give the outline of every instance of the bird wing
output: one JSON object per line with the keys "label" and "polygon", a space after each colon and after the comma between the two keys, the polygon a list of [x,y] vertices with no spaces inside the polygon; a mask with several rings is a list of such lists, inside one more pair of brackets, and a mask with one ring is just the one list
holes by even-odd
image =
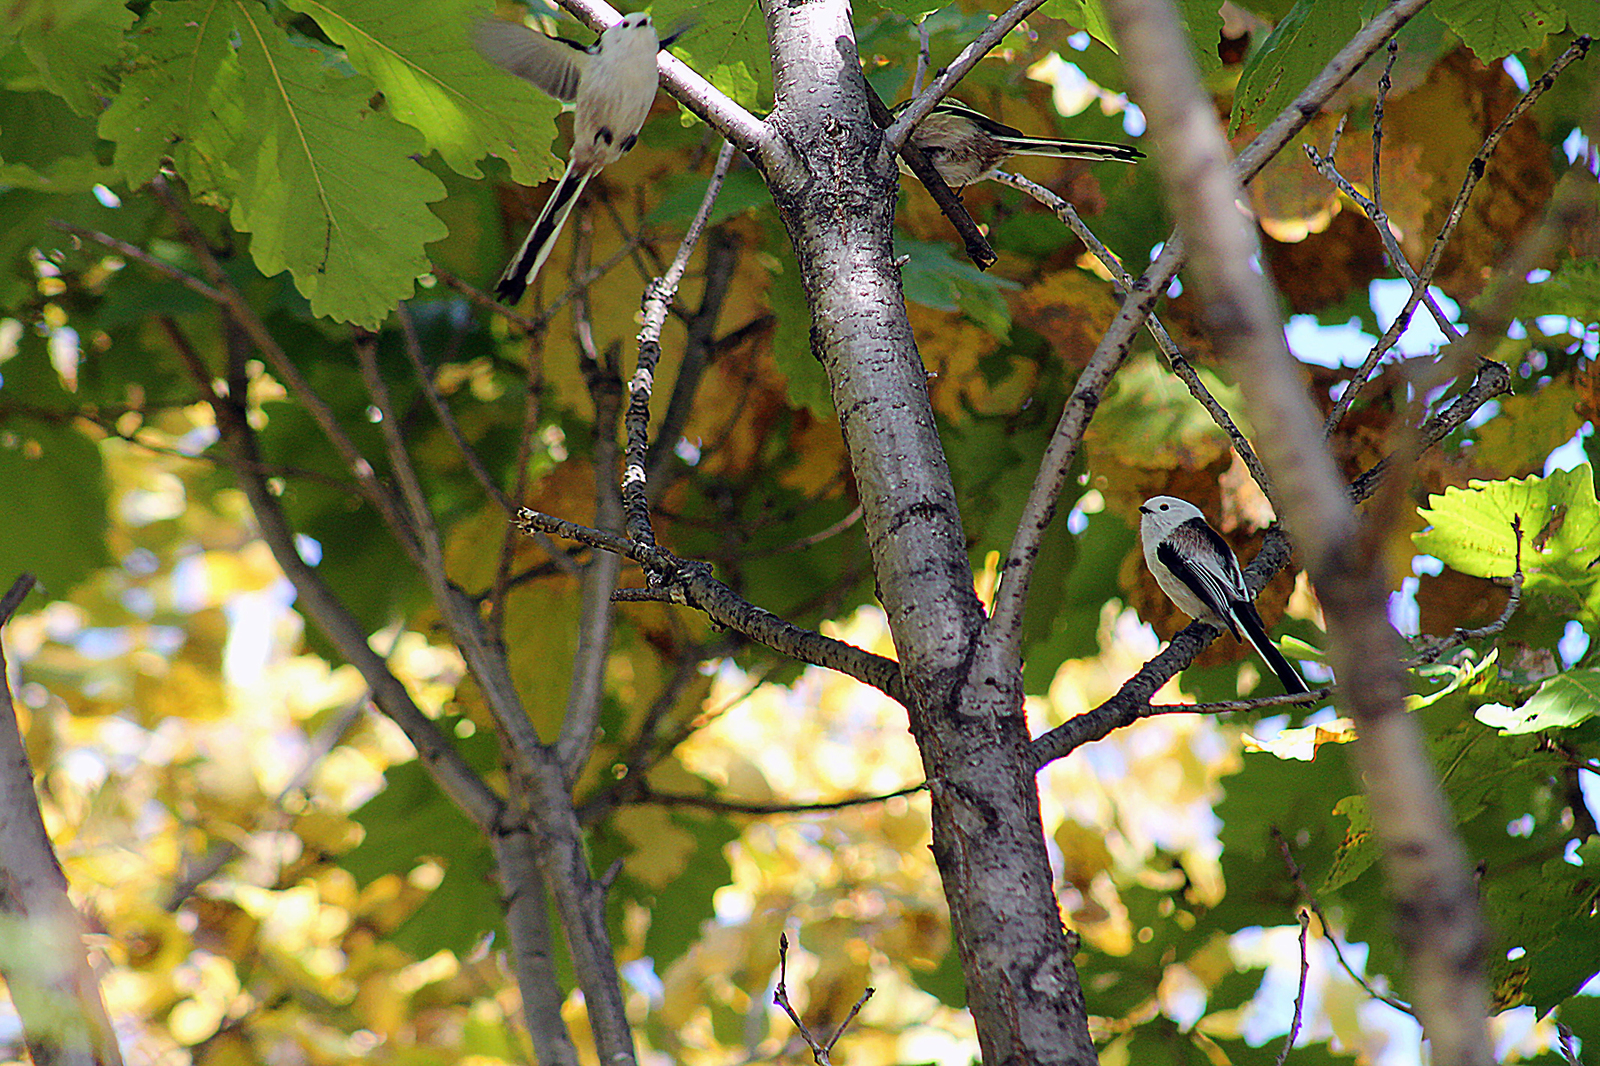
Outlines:
{"label": "bird wing", "polygon": [[559,100],[570,102],[576,99],[580,73],[589,57],[586,49],[577,43],[545,34],[520,23],[499,19],[482,19],[474,25],[472,38],[475,48],[484,59],[510,73],[530,82]]}
{"label": "bird wing", "polygon": [[1230,602],[1243,596],[1243,582],[1231,549],[1201,518],[1182,523],[1164,538],[1156,549],[1157,558],[1239,639],[1239,631]]}
{"label": "bird wing", "polygon": [[1023,137],[1023,132],[954,100],[947,98],[935,107],[933,113],[940,113],[968,120],[990,135],[998,138],[1013,137]]}

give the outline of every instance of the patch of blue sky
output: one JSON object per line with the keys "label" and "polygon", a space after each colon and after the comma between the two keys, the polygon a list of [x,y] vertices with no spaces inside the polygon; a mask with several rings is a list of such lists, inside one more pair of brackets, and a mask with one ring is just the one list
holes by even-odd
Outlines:
{"label": "patch of blue sky", "polygon": [[1400,589],[1390,594],[1388,604],[1388,614],[1391,623],[1400,634],[1407,636],[1416,635],[1420,630],[1420,609],[1416,599],[1419,585],[1417,577],[1408,576],[1402,579]]}
{"label": "patch of blue sky", "polygon": [[1572,438],[1552,451],[1547,457],[1544,465],[1543,474],[1547,477],[1556,471],[1567,471],[1589,462],[1586,443],[1587,439],[1593,435],[1594,428],[1592,423],[1587,422],[1576,431]]}
{"label": "patch of blue sky", "polygon": [[[1431,354],[1444,344],[1445,338],[1429,312],[1419,305],[1396,346],[1396,351],[1403,355],[1412,356]],[[1400,279],[1378,279],[1369,284],[1369,300],[1381,327],[1387,330],[1397,317],[1409,297],[1411,290],[1410,283]],[[1430,287],[1429,292],[1450,321],[1460,326],[1459,305],[1434,287]]]}
{"label": "patch of blue sky", "polygon": [[1564,627],[1562,636],[1558,642],[1557,650],[1564,666],[1569,668],[1575,666],[1587,653],[1591,643],[1591,639],[1581,623],[1576,619],[1567,621]]}
{"label": "patch of blue sky", "polygon": [[1502,63],[1503,69],[1521,91],[1526,92],[1530,84],[1526,70],[1520,59],[1514,55],[1505,57]]}
{"label": "patch of blue sky", "polygon": [[1570,164],[1576,164],[1582,159],[1591,173],[1600,172],[1600,153],[1591,152],[1591,141],[1581,128],[1575,127],[1562,142],[1562,148]]}
{"label": "patch of blue sky", "polygon": [[1362,330],[1359,319],[1353,318],[1343,325],[1324,325],[1310,314],[1292,315],[1286,325],[1286,336],[1289,348],[1300,361],[1326,367],[1359,366],[1376,343],[1376,338]]}

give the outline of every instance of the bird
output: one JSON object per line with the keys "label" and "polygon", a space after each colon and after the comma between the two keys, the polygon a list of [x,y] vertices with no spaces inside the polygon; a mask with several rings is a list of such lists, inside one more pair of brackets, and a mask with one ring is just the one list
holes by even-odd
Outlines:
{"label": "bird", "polygon": [[515,304],[538,273],[585,185],[599,169],[622,158],[633,146],[655,99],[658,83],[656,55],[679,35],[660,40],[649,15],[633,12],[605,30],[591,47],[543,33],[521,23],[484,17],[472,27],[474,48],[490,63],[537,86],[558,100],[575,103],[574,134],[568,165],[522,245],[496,282],[495,293],[504,303]]}
{"label": "bird", "polygon": [[1155,496],[1140,505],[1140,535],[1145,562],[1160,587],[1178,608],[1191,617],[1231,632],[1236,639],[1247,639],[1276,675],[1289,695],[1310,692],[1308,686],[1271,640],[1247,589],[1237,558],[1221,535],[1209,525],[1200,509],[1185,500],[1170,496]]}
{"label": "bird", "polygon": [[[954,100],[946,99],[939,104],[912,130],[909,140],[923,151],[946,184],[954,190],[990,177],[1015,155],[1035,155],[1103,161],[1135,162],[1144,154],[1127,144],[1028,137],[1018,130]],[[893,110],[896,116],[912,102],[904,101]],[[900,164],[901,170],[910,173],[903,160]]]}

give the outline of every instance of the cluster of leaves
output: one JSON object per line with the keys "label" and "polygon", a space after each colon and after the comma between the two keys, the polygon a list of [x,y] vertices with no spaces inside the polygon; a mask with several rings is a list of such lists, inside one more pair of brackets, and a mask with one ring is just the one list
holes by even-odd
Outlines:
{"label": "cluster of leaves", "polygon": [[[112,937],[110,1000],[152,1050],[243,1062],[290,1044],[320,1061],[357,1060],[378,1039],[420,1061],[524,1060],[514,995],[484,944],[500,914],[489,853],[383,723],[364,721],[294,789],[286,766],[361,693],[318,634],[293,627],[184,360],[185,346],[219,374],[232,339],[203,294],[51,226],[51,220],[118,238],[191,275],[201,264],[147,184],[160,168],[245,297],[382,476],[388,473],[342,322],[380,329],[379,356],[448,545],[451,577],[475,594],[516,573],[503,620],[525,706],[546,738],[556,731],[576,646],[577,582],[528,542],[502,549],[505,524],[423,402],[392,309],[402,299],[464,438],[508,491],[534,396],[528,494],[545,510],[584,518],[594,504],[588,397],[566,334],[512,335],[424,276],[431,265],[489,278],[521,213],[489,177],[529,185],[553,173],[554,104],[472,56],[464,31],[483,3],[24,2],[0,31],[0,500],[23,537],[0,538],[0,576],[31,569],[52,601],[20,624],[30,741],[70,876]],[[870,982],[884,990],[860,1020],[861,1061],[907,1061],[941,1039],[961,1048],[960,992],[918,797],[826,816],[758,817],[692,805],[708,793],[772,803],[895,790],[921,773],[897,715],[842,682],[800,676],[674,610],[635,604],[620,614],[599,748],[580,782],[596,869],[623,860],[611,893],[614,939],[635,976],[645,1040],[689,1063],[772,1051],[788,1032],[764,1007],[780,927],[796,920],[813,958],[807,1013],[826,1029]],[[1419,705],[1482,880],[1498,944],[1497,1002],[1550,1010],[1600,1046],[1600,1012],[1573,991],[1594,971],[1595,830],[1576,782],[1597,766],[1595,644],[1600,609],[1593,487],[1581,471],[1536,479],[1550,450],[1596,419],[1593,332],[1600,315],[1600,266],[1571,254],[1525,295],[1510,397],[1422,462],[1416,549],[1451,567],[1417,591],[1426,632],[1492,621],[1517,557],[1509,517],[1521,518],[1524,601],[1505,632],[1478,639],[1418,681]],[[1338,742],[1299,762],[1285,739],[1238,754],[1240,730],[1193,722],[1147,724],[1044,775],[1047,821],[1109,1062],[1266,1061],[1240,1022],[1261,975],[1229,938],[1250,927],[1291,922],[1301,892],[1284,864],[1281,836],[1337,936],[1368,943],[1367,972],[1397,977],[1366,812]],[[866,555],[793,261],[756,175],[740,170],[724,192],[713,230],[734,263],[715,354],[682,435],[695,452],[662,502],[662,538],[764,606],[803,623],[844,616],[871,597]],[[1009,189],[966,191],[1003,258],[989,275],[961,263],[945,223],[916,191],[901,212],[905,279],[977,571],[1006,546],[1056,410],[1116,304],[1069,235]],[[1143,574],[1128,516],[1157,490],[1195,499],[1247,554],[1267,511],[1214,426],[1148,351],[1135,356],[1095,417],[1072,522],[1052,530],[1028,618],[1026,681],[1047,727],[1107,696],[1152,648],[1132,614],[1168,634],[1182,621]],[[310,418],[263,366],[251,365],[248,395],[280,499],[327,581],[376,637],[482,773],[496,775],[491,717],[436,632],[427,592]],[[1599,30],[1591,3],[1455,1],[1425,11],[1404,31],[1382,151],[1389,218],[1419,262],[1478,140],[1516,97],[1500,58],[1535,70],[1560,48],[1550,32]],[[1366,285],[1386,272],[1372,231],[1298,157],[1275,162],[1251,192],[1288,310],[1381,333]],[[1052,131],[1073,84],[1027,78],[1056,52],[1086,75],[1072,136],[1125,139],[1119,67],[1094,0],[1058,0],[963,83],[962,97],[1027,130]],[[1259,24],[1223,24],[1213,3],[1183,4],[1198,54],[1241,130],[1275,112],[1369,13],[1348,0],[1236,4]],[[1596,79],[1580,67],[1545,96],[1494,161],[1438,277],[1451,296],[1472,298],[1498,255],[1535,218]],[[679,229],[699,199],[702,136],[662,105],[635,152],[598,179],[592,261],[620,261]],[[1133,270],[1167,234],[1152,169],[1048,164],[1033,172],[1070,197]],[[657,22],[697,21],[680,54],[737,99],[757,107],[770,96],[770,66],[754,6],[659,4]],[[860,53],[881,96],[904,96],[917,39],[910,5],[857,5]],[[1405,409],[1396,390],[1360,408],[1335,438],[1352,476],[1379,459]],[[1208,700],[1272,690],[1226,640],[1181,678],[1185,695]],[[641,278],[625,265],[589,286],[599,348],[628,336]],[[1285,632],[1319,645],[1315,606],[1287,575],[1262,598]],[[1340,167],[1366,173],[1374,68],[1350,95]],[[1225,407],[1235,399],[1181,296],[1163,312]],[[971,4],[929,16],[935,59],[951,56],[989,21]],[[236,661],[263,617],[283,627],[260,675]],[[650,790],[682,804],[629,804],[617,772],[643,758]],[[224,844],[244,852],[192,894],[170,890]],[[1150,825],[1214,803],[1218,835]],[[1575,662],[1558,651],[1572,622],[1590,643]],[[1313,369],[1320,396],[1340,388],[1348,371]],[[1204,993],[1200,1021],[1180,1006],[1179,986]],[[1339,116],[1327,115],[1308,136],[1326,145]],[[572,268],[563,246],[545,276]]]}

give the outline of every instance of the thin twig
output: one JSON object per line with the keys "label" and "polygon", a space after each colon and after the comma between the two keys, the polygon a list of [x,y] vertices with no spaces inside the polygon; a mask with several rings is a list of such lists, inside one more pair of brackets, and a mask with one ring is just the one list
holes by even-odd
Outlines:
{"label": "thin twig", "polygon": [[908,700],[898,663],[837,640],[801,628],[747,602],[711,575],[709,564],[685,561],[654,545],[634,541],[610,532],[584,527],[560,518],[525,508],[518,513],[516,526],[526,532],[536,529],[631,558],[643,566],[671,601],[701,609],[714,621],[796,660],[838,671],[874,687],[901,702]]}
{"label": "thin twig", "polygon": [[6,624],[37,583],[37,579],[30,573],[24,573],[17,577],[4,596],[0,596],[0,626]]}
{"label": "thin twig", "polygon": [[1511,523],[1516,542],[1514,573],[1510,583],[1508,600],[1500,615],[1488,625],[1474,629],[1458,627],[1445,637],[1419,637],[1415,643],[1423,645],[1423,650],[1406,665],[1412,668],[1437,662],[1444,654],[1470,641],[1485,639],[1503,631],[1519,607],[1523,589],[1524,577],[1521,561],[1523,531],[1520,513],[1514,517]]}
{"label": "thin twig", "polygon": [[[1314,169],[1346,196],[1361,207],[1379,234],[1391,262],[1406,281],[1414,286],[1418,283],[1419,277],[1402,250],[1386,216],[1373,200],[1367,197],[1339,172],[1334,162],[1332,147],[1326,155],[1318,152],[1314,145],[1307,143],[1303,148]],[[1424,288],[1422,303],[1430,312],[1443,335],[1452,340],[1459,339],[1461,331],[1443,310],[1430,290]]]}
{"label": "thin twig", "polygon": [[921,93],[931,61],[929,15],[925,14],[917,23],[919,44],[911,94],[913,97]]}
{"label": "thin twig", "polygon": [[1299,978],[1291,1025],[1287,1034],[1284,1045],[1276,1060],[1276,1066],[1285,1066],[1287,1058],[1298,1036],[1302,1021],[1309,973],[1308,934],[1310,915],[1306,909],[1301,908],[1297,916],[1299,927],[1298,941],[1300,958]]}
{"label": "thin twig", "polygon": [[[1269,502],[1275,501],[1271,480],[1250,444],[1224,407],[1211,394],[1158,317],[1152,312],[1144,323],[1171,368],[1228,437],[1244,465]],[[1118,286],[1126,293],[1134,283],[1121,262],[1098,238],[1081,219],[1071,204],[1048,189],[1017,174],[1001,171],[991,175],[991,179],[1023,191],[1056,214],[1106,268]]]}
{"label": "thin twig", "polygon": [[[613,598],[620,576],[622,559],[614,554],[602,553],[586,568],[581,581],[577,647],[560,731],[554,751],[570,786],[576,783],[594,748],[604,701],[605,677],[614,628]],[[573,302],[572,326],[579,362],[596,413],[592,425],[595,527],[620,532],[622,525],[622,504],[615,477],[618,463],[617,431],[621,408],[620,343],[612,345],[604,356],[596,349],[588,290],[583,290]],[[592,226],[586,216],[575,234],[574,269],[581,269],[588,261],[592,244]]]}
{"label": "thin twig", "polygon": [[909,134],[977,63],[994,48],[1018,25],[1042,4],[1044,0],[1020,0],[995,19],[982,34],[959,53],[953,61],[938,71],[923,91],[915,96],[886,131],[885,139],[892,151],[898,151],[908,138]]}
{"label": "thin twig", "polygon": [[[1098,707],[1070,719],[1035,740],[1034,748],[1039,766],[1075,750],[1085,744],[1101,740],[1117,730],[1145,718],[1171,714],[1219,714],[1297,706],[1309,706],[1328,701],[1333,693],[1333,687],[1321,687],[1304,693],[1280,694],[1243,700],[1219,701],[1196,704],[1153,704],[1135,699],[1123,701],[1121,692]],[[1220,632],[1198,621],[1178,635],[1196,640],[1194,633],[1204,633],[1190,660]],[[1171,672],[1158,683],[1162,684],[1181,669],[1168,662],[1157,673],[1166,673],[1166,667],[1172,667]],[[1168,651],[1175,646],[1186,651],[1176,636]],[[1139,674],[1124,687],[1139,679]],[[1152,663],[1162,661],[1160,655]]]}
{"label": "thin twig", "polygon": [[348,469],[352,472],[364,497],[372,504],[398,543],[415,564],[421,565],[422,557],[415,530],[411,528],[397,499],[377,478],[371,465],[345,432],[328,403],[317,393],[221,268],[204,237],[189,218],[164,176],[158,175],[151,179],[150,188],[165,208],[180,236],[196,255],[216,291],[218,304],[263,356],[277,378],[312,417]]}
{"label": "thin twig", "polygon": [[790,1003],[786,986],[786,963],[788,947],[787,933],[780,933],[780,971],[773,1002],[784,1010],[811,1051],[817,1066],[831,1066],[830,1052],[865,1003],[875,992],[874,988],[868,986],[852,1007],[831,1037],[825,1042],[819,1041],[809,1030]]}
{"label": "thin twig", "polygon": [[1294,857],[1288,841],[1282,832],[1275,825],[1270,831],[1273,839],[1277,842],[1287,870],[1298,889],[1304,903],[1316,917],[1342,969],[1372,998],[1415,1018],[1415,1013],[1410,1005],[1396,998],[1379,992],[1351,965],[1345,957],[1338,939],[1321,908],[1315,896],[1304,879],[1303,872]]}
{"label": "thin twig", "polygon": [[764,802],[727,800],[715,797],[657,791],[646,784],[628,800],[632,803],[688,807],[720,812],[754,815],[797,814],[828,812],[882,803],[892,799],[916,794],[928,787],[926,781],[886,793],[843,798],[838,800],[803,803]]}
{"label": "thin twig", "polygon": [[[1487,402],[1511,391],[1511,375],[1505,364],[1489,360],[1480,363],[1473,385],[1445,409],[1426,421],[1418,431],[1417,452],[1418,456],[1440,442],[1454,430],[1467,421]],[[1361,475],[1352,483],[1350,491],[1352,500],[1358,502],[1365,500],[1395,464],[1398,453],[1391,453]]]}
{"label": "thin twig", "polygon": [[[707,235],[700,306],[685,322],[686,336],[671,395],[651,445],[648,469],[648,488],[652,503],[658,503],[676,479],[673,474],[677,445],[692,414],[697,393],[709,364],[723,349],[728,337],[718,338],[715,333],[718,320],[732,290],[741,253],[741,241],[729,226],[716,226]],[[736,336],[747,326],[729,335]]]}
{"label": "thin twig", "polygon": [[1518,118],[1553,85],[1555,79],[1568,65],[1585,55],[1591,42],[1589,36],[1580,36],[1557,59],[1548,70],[1533,82],[1517,103],[1486,137],[1466,167],[1466,177],[1412,285],[1412,290],[1399,314],[1353,377],[1332,408],[1324,426],[1324,436],[1330,435],[1355,401],[1357,395],[1370,379],[1379,361],[1404,331],[1416,307],[1431,284],[1444,251],[1463,215],[1467,202],[1486,171],[1488,161],[1504,135]]}
{"label": "thin twig", "polygon": [[104,246],[131,260],[136,261],[172,280],[179,282],[208,301],[219,304],[224,303],[224,298],[220,292],[200,279],[165,262],[144,249],[101,232],[60,220],[50,220],[49,225],[59,230]]}
{"label": "thin twig", "polygon": [[1558,1038],[1556,1044],[1557,1051],[1569,1066],[1582,1066],[1577,1054],[1575,1046],[1575,1036],[1573,1030],[1563,1022],[1557,1021],[1555,1024]]}
{"label": "thin twig", "polygon": [[513,503],[492,477],[475,450],[466,439],[448,404],[440,393],[431,373],[425,363],[413,316],[406,301],[401,301],[396,308],[396,316],[401,327],[404,349],[423,395],[475,479],[494,503],[509,515],[514,509]]}
{"label": "thin twig", "polygon": [[639,350],[637,365],[628,387],[629,399],[625,421],[627,440],[626,460],[622,480],[623,511],[627,530],[633,539],[648,544],[655,543],[651,526],[648,484],[649,434],[649,404],[653,390],[655,369],[660,357],[660,336],[667,314],[693,250],[709,217],[732,161],[733,145],[724,141],[698,209],[669,268],[647,286],[643,302],[643,323],[638,336]]}

